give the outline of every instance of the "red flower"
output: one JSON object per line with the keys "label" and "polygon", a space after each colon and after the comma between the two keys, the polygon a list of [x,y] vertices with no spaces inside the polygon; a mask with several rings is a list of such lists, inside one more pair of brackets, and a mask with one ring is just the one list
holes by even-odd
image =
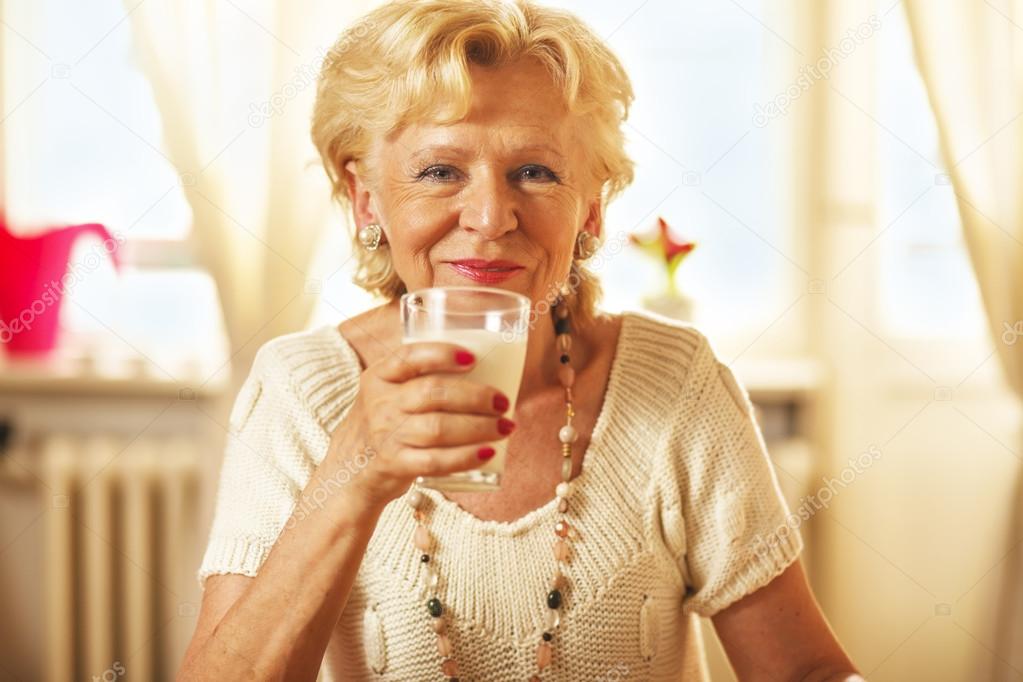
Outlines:
{"label": "red flower", "polygon": [[669,225],[662,217],[658,217],[658,235],[648,239],[641,239],[636,235],[630,234],[630,241],[634,244],[641,247],[661,259],[668,265],[671,275],[683,258],[695,248],[696,243],[689,241],[677,241],[672,237]]}

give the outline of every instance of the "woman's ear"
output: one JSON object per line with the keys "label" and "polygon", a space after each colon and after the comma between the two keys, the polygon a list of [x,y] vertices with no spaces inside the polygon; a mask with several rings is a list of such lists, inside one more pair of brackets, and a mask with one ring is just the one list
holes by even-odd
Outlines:
{"label": "woman's ear", "polygon": [[602,202],[599,193],[596,197],[592,198],[588,204],[588,210],[586,219],[581,229],[589,232],[598,239],[601,238],[603,227],[603,219]]}
{"label": "woman's ear", "polygon": [[351,159],[344,164],[344,177],[351,203],[357,230],[371,223],[380,224],[380,220],[375,210],[372,193],[364,178],[360,173],[356,159]]}

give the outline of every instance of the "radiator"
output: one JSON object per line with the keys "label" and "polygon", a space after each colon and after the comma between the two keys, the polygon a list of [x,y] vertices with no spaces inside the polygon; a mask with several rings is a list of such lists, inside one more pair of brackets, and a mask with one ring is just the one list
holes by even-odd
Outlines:
{"label": "radiator", "polygon": [[49,499],[45,531],[45,597],[47,644],[47,681],[56,682],[75,680],[171,680],[193,623],[197,605],[183,600],[192,580],[189,568],[194,538],[198,452],[197,443],[185,438],[142,438],[131,441],[112,436],[52,435],[40,442],[43,490]]}

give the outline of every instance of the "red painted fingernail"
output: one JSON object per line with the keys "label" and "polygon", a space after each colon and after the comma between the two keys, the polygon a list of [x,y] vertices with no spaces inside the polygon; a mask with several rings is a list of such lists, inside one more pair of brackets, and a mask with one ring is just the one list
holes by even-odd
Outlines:
{"label": "red painted fingernail", "polygon": [[484,461],[488,460],[494,456],[495,452],[494,448],[490,447],[483,447],[478,450],[477,455],[479,459]]}
{"label": "red painted fingernail", "polygon": [[471,364],[475,361],[474,355],[470,352],[462,350],[455,351],[455,360],[457,364],[465,366]]}
{"label": "red painted fingernail", "polygon": [[502,412],[508,409],[510,404],[508,399],[504,394],[496,393],[493,398],[493,403],[494,409]]}
{"label": "red painted fingernail", "polygon": [[516,425],[513,421],[502,417],[498,419],[497,427],[499,432],[503,435],[510,434],[514,429]]}

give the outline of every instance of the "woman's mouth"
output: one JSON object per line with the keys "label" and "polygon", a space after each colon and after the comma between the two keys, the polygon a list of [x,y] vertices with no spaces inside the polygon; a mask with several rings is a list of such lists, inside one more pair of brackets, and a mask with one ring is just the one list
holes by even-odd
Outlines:
{"label": "woman's mouth", "polygon": [[508,279],[524,269],[521,265],[510,261],[500,260],[463,259],[461,260],[447,262],[457,273],[476,282],[485,283],[498,283]]}

